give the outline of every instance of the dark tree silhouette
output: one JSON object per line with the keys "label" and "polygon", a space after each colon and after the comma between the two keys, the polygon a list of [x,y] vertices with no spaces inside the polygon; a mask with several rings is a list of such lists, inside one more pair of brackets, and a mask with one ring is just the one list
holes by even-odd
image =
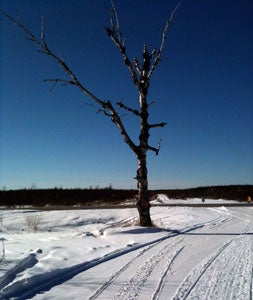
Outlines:
{"label": "dark tree silhouette", "polygon": [[[153,124],[149,124],[149,106],[154,103],[149,103],[147,98],[150,85],[150,81],[154,71],[160,62],[164,47],[168,29],[180,4],[180,2],[176,7],[167,21],[163,30],[161,40],[160,47],[150,52],[147,45],[144,45],[141,59],[135,58],[131,60],[128,55],[126,45],[126,40],[122,36],[120,29],[118,14],[113,1],[111,2],[110,26],[106,26],[105,29],[108,35],[119,50],[122,56],[124,64],[129,70],[133,83],[137,89],[139,108],[135,109],[121,102],[114,104],[110,101],[106,101],[99,98],[84,86],[67,64],[62,56],[51,49],[46,40],[45,32],[44,20],[42,16],[41,35],[40,39],[37,37],[21,23],[0,9],[1,14],[23,31],[28,39],[34,43],[39,49],[39,51],[53,59],[63,70],[68,76],[67,80],[58,78],[52,79],[45,79],[45,81],[52,83],[52,89],[59,83],[66,85],[71,85],[75,86],[83,93],[99,106],[99,110],[115,124],[119,130],[125,142],[136,156],[137,160],[137,172],[136,176],[138,193],[137,198],[137,208],[139,213],[140,225],[147,227],[152,226],[150,214],[150,206],[148,193],[147,158],[147,152],[152,151],[157,155],[159,154],[161,139],[156,147],[149,145],[150,130],[155,128],[167,126],[164,122]],[[139,119],[140,128],[139,129],[139,141],[137,145],[129,135],[116,108],[117,107],[123,109],[132,114]]]}

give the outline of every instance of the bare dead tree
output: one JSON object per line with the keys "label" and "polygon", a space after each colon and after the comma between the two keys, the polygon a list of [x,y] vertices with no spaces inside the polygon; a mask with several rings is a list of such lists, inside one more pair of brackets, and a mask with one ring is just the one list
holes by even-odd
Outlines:
{"label": "bare dead tree", "polygon": [[[173,20],[180,3],[175,8],[167,21],[163,30],[159,49],[155,49],[150,52],[147,45],[144,45],[141,59],[135,58],[131,61],[128,55],[126,45],[126,39],[122,37],[118,14],[113,1],[111,0],[110,26],[106,26],[105,29],[108,35],[119,50],[123,59],[124,64],[129,70],[133,83],[137,89],[139,108],[135,109],[122,102],[115,103],[117,106],[113,105],[110,100],[107,101],[100,99],[83,85],[67,64],[61,54],[54,51],[50,48],[46,40],[45,33],[45,26],[43,17],[42,16],[41,33],[40,39],[37,37],[21,23],[0,9],[1,14],[24,32],[28,40],[32,41],[38,47],[38,51],[52,58],[63,70],[69,77],[66,79],[55,78],[51,79],[45,79],[46,82],[51,82],[52,86],[51,91],[57,84],[72,85],[76,87],[83,93],[99,106],[99,110],[115,124],[119,130],[123,139],[132,151],[137,156],[137,172],[136,176],[138,193],[137,198],[137,208],[139,213],[140,225],[146,227],[152,226],[150,214],[150,207],[148,191],[147,151],[152,151],[158,156],[162,140],[159,140],[157,148],[149,144],[150,130],[152,129],[167,126],[164,122],[153,124],[149,124],[149,107],[153,102],[149,103],[147,98],[150,85],[150,81],[154,71],[160,62],[162,54],[164,49],[167,32]],[[129,135],[116,108],[117,107],[123,109],[132,114],[139,119],[140,128],[139,137],[139,142],[137,145]]]}

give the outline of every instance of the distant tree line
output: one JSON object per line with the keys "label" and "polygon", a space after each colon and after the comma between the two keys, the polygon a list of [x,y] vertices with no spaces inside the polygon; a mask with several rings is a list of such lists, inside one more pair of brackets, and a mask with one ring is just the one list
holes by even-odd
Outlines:
{"label": "distant tree line", "polygon": [[156,190],[155,192],[158,194],[166,194],[169,198],[176,199],[198,198],[211,199],[221,199],[230,200],[247,201],[247,197],[249,196],[253,197],[253,185],[226,185],[221,186],[210,186],[200,187],[185,189],[163,190]]}
{"label": "distant tree line", "polygon": [[72,189],[55,188],[51,189],[30,189],[10,190],[0,191],[0,206],[22,206],[26,205],[35,206],[40,206],[40,207],[48,205],[59,206],[66,206],[81,205],[83,206],[102,203],[118,204],[122,201],[133,198],[136,194],[136,190],[119,190],[107,187],[106,188]]}
{"label": "distant tree line", "polygon": [[[17,206],[24,206],[26,205],[39,207],[48,206],[69,206],[78,205],[83,206],[104,204],[102,205],[111,204],[119,204],[128,200],[134,199],[138,193],[138,190],[128,189],[115,189],[111,186],[106,188],[84,189],[65,189],[61,188],[45,189],[36,189],[32,188],[28,189],[12,190],[0,190],[0,206],[6,206],[10,207]],[[149,196],[151,200],[156,198],[157,194],[166,194],[169,198],[174,199],[200,198],[211,199],[221,199],[247,201],[248,196],[253,196],[253,185],[231,185],[227,186],[211,186],[183,189],[174,189],[152,190],[149,191]]]}

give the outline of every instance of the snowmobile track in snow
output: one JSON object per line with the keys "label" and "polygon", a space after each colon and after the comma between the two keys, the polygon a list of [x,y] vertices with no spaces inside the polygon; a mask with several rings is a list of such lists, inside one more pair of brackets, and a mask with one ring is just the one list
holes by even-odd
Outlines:
{"label": "snowmobile track in snow", "polygon": [[166,277],[168,274],[170,270],[173,263],[183,249],[185,247],[181,247],[180,249],[175,252],[175,254],[169,262],[168,261],[167,267],[161,277],[160,281],[159,281],[156,289],[152,297],[152,300],[156,300],[160,298],[159,297],[163,288],[165,283]]}
{"label": "snowmobile track in snow", "polygon": [[[159,280],[157,286],[153,295],[152,299],[157,299],[163,287],[164,280],[170,269],[173,263],[173,262],[182,250],[182,246],[178,248],[179,240],[177,240],[171,244],[164,240],[166,243],[163,247],[151,255],[146,258],[138,267],[133,274],[121,288],[119,289],[115,298],[116,299],[134,300],[137,299],[141,291],[141,289],[151,275],[156,269],[158,267],[164,262],[165,268],[162,275]],[[158,244],[154,245],[158,247]]]}
{"label": "snowmobile track in snow", "polygon": [[[223,245],[206,259],[193,269],[181,285],[172,300],[197,299],[235,299],[239,300],[252,299],[252,264],[253,258],[251,237],[246,233],[243,235],[239,235]],[[251,278],[249,283],[246,278]],[[247,275],[251,273],[251,277]]]}
{"label": "snowmobile track in snow", "polygon": [[[170,245],[169,246],[170,250],[174,248],[181,240],[180,236],[178,239],[175,234],[171,236],[168,236],[157,242],[153,244],[147,246],[143,249],[140,250],[136,256],[135,256],[130,260],[122,267],[109,278],[93,295],[88,298],[89,300],[93,300],[95,299],[102,294],[104,290],[108,288],[117,278],[133,264],[136,263],[136,260],[142,257],[145,253],[159,245],[162,242],[170,238],[176,237],[176,241]],[[163,286],[163,282],[165,277],[168,272],[170,267],[171,267],[172,263],[178,254],[181,252],[182,248],[180,248],[169,262],[169,264],[163,275],[159,284],[156,291],[155,295],[159,293]],[[167,244],[164,248],[168,248]],[[154,298],[152,299],[156,299],[158,298]]]}
{"label": "snowmobile track in snow", "polygon": [[[226,243],[213,255],[206,261],[203,262],[192,271],[181,286],[179,290],[173,298],[173,300],[182,300],[187,299],[191,292],[197,284],[203,275],[207,270],[207,269],[215,260],[227,247],[232,241],[232,240],[227,243]],[[196,278],[191,278],[194,277]]]}
{"label": "snowmobile track in snow", "polygon": [[[90,296],[89,300],[93,300],[97,298],[121,277],[125,278],[123,287],[116,291],[118,299],[137,299],[140,294],[143,290],[143,286],[148,283],[155,277],[152,288],[153,294],[148,295],[153,300],[159,299],[174,262],[180,254],[184,247],[181,241],[183,235],[197,229],[206,228],[211,228],[222,225],[230,220],[231,216],[228,212],[220,210],[215,211],[220,215],[214,220],[193,225],[180,230],[175,230],[154,228],[154,230],[160,230],[168,233],[156,240],[150,241],[143,244],[134,244],[107,254],[103,257],[88,261],[62,269],[55,269],[51,271],[15,281],[10,277],[5,278],[2,285],[2,290],[0,294],[0,299],[8,299],[18,297],[19,300],[30,298],[40,293],[46,292],[58,285],[60,285],[77,275],[99,265],[131,252],[133,253],[133,258],[129,260],[117,271],[101,286]],[[251,238],[245,234],[238,236],[226,243],[201,263],[194,269],[190,273],[179,289],[174,299],[185,299],[191,297],[191,292],[194,288],[199,293],[203,293],[203,289],[204,285],[198,284],[204,279],[205,273],[210,274],[211,267],[219,264],[218,259],[238,237]],[[106,225],[103,231],[110,228],[128,226],[134,223],[136,218],[131,217]],[[252,256],[252,245],[248,249],[245,242],[242,246],[236,244],[230,250],[232,258],[234,252],[240,250],[244,257],[248,257]],[[232,271],[235,265],[239,265],[243,273],[249,272],[242,260],[224,261]],[[247,283],[247,289],[248,295],[250,287],[250,299],[252,299],[252,277],[251,282]],[[14,267],[9,274],[17,274],[17,268]],[[159,278],[156,273],[159,267],[162,271]],[[223,285],[228,292],[229,297],[229,286]],[[210,287],[210,291],[215,292],[215,287]],[[125,277],[126,273],[133,274],[129,277]],[[244,295],[246,290],[241,289],[241,293]],[[155,220],[160,222],[164,218],[160,218]],[[252,272],[252,266],[249,262],[250,268],[250,272]],[[18,273],[22,271],[18,266]],[[244,300],[247,298],[235,298]],[[207,299],[205,296],[200,299]],[[34,259],[34,264],[38,261]],[[134,272],[129,272],[130,268]],[[240,278],[235,279],[239,282]]]}

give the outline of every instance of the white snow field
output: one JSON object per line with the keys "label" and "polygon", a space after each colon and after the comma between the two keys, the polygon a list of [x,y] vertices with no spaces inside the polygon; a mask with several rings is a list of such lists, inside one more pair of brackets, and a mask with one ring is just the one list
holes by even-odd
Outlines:
{"label": "white snow field", "polygon": [[[0,221],[0,299],[115,299],[144,299],[172,299],[212,299],[219,300],[228,299],[245,300],[252,299],[253,241],[253,206],[226,208],[226,201],[220,201],[220,207],[151,207],[152,218],[156,227],[147,229],[137,226],[137,210],[133,208],[90,210],[39,211],[30,209],[2,210]],[[167,198],[160,195],[157,202],[168,202]],[[201,199],[195,199],[199,204]]]}

